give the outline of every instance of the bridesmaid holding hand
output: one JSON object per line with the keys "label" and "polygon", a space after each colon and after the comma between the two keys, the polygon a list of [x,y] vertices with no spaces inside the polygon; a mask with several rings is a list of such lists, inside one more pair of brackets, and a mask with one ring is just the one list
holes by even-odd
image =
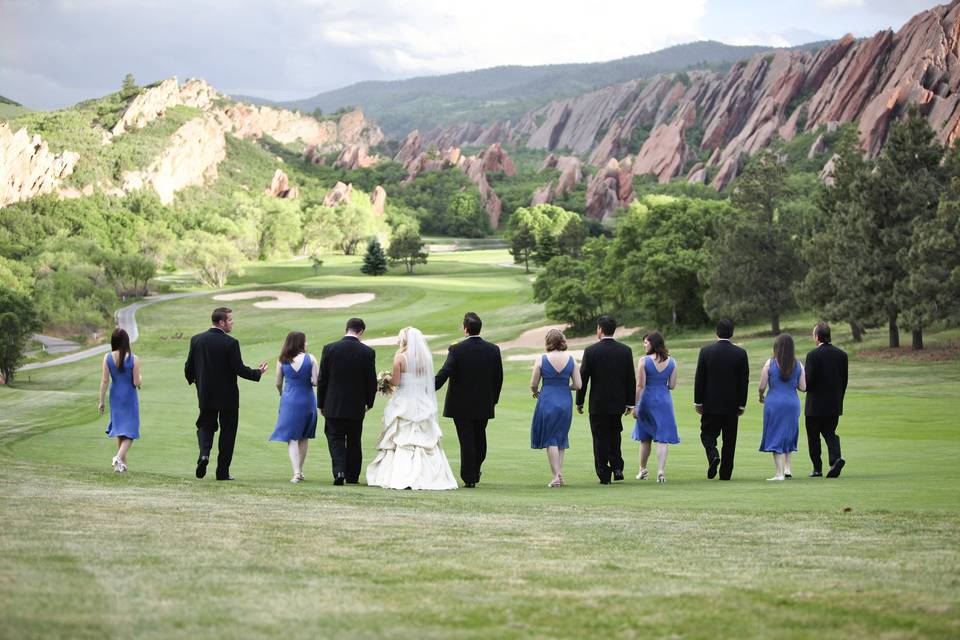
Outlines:
{"label": "bridesmaid holding hand", "polygon": [[112,466],[117,473],[127,472],[127,453],[134,440],[139,438],[140,417],[137,389],[141,387],[140,359],[132,354],[128,335],[125,330],[118,328],[111,334],[111,352],[105,356],[102,365],[102,374],[100,386],[98,412],[104,414],[106,393],[109,387],[110,420],[106,429],[107,437],[117,437],[117,453],[112,460]]}

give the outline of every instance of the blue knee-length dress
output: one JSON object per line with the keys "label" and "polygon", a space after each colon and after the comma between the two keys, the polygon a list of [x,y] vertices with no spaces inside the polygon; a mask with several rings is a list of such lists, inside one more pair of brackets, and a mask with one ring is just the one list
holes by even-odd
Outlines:
{"label": "blue knee-length dress", "polygon": [[268,441],[285,442],[310,438],[315,438],[318,415],[317,402],[312,383],[312,359],[307,355],[298,371],[289,363],[283,363],[281,367],[283,375],[283,389],[280,402],[277,424]]}
{"label": "blue knee-length dress", "polygon": [[637,408],[637,416],[632,435],[632,440],[643,441],[652,441],[660,443],[676,444],[680,443],[672,398],[669,387],[669,380],[676,366],[675,360],[671,357],[663,371],[658,371],[651,357],[644,357],[644,369],[646,381],[640,403]]}
{"label": "blue knee-length dress", "polygon": [[541,375],[542,383],[532,420],[531,431],[531,448],[538,449],[554,446],[564,449],[569,448],[569,431],[571,426],[573,402],[569,386],[574,367],[574,360],[571,356],[562,370],[558,372],[551,364],[547,356],[543,354],[541,362]]}
{"label": "blue knee-length dress", "polygon": [[112,353],[108,353],[105,358],[111,378],[111,382],[109,390],[109,402],[110,420],[106,428],[106,436],[111,437],[124,437],[137,440],[140,436],[140,427],[139,404],[137,390],[133,383],[133,370],[136,357],[132,354],[128,354],[124,361],[124,368],[121,372],[115,363]]}
{"label": "blue knee-length dress", "polygon": [[775,359],[771,359],[768,371],[768,379],[769,389],[764,401],[763,416],[763,430],[760,451],[784,454],[797,451],[801,406],[797,391],[802,370],[801,364],[796,362],[789,378],[785,381],[781,379],[779,367]]}

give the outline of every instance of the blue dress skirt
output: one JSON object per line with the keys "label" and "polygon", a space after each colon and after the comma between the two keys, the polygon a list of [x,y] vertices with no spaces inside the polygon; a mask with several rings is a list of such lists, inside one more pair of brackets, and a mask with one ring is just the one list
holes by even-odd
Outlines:
{"label": "blue dress skirt", "polygon": [[286,442],[308,438],[315,438],[318,415],[317,402],[312,383],[312,359],[307,355],[298,372],[288,362],[281,365],[284,383],[279,407],[278,420],[269,441]]}
{"label": "blue dress skirt", "polygon": [[799,419],[801,408],[797,390],[802,369],[800,362],[795,364],[789,378],[785,381],[781,379],[780,370],[775,359],[771,359],[768,371],[769,390],[765,398],[763,410],[763,430],[760,451],[784,454],[797,451],[799,428]]}
{"label": "blue dress skirt", "polygon": [[569,385],[574,367],[574,360],[571,356],[563,369],[559,372],[554,369],[546,355],[542,355],[541,370],[542,383],[532,420],[531,431],[531,448],[538,449],[554,446],[564,449],[569,448],[568,434],[571,426],[573,401]]}
{"label": "blue dress skirt", "polygon": [[133,383],[133,371],[135,356],[128,354],[124,362],[124,368],[121,372],[114,362],[112,353],[107,353],[106,360],[111,379],[109,391],[109,404],[110,420],[106,428],[106,436],[111,437],[124,437],[137,440],[140,436],[139,430],[140,426],[139,405],[137,390]]}
{"label": "blue dress skirt", "polygon": [[674,358],[669,358],[667,366],[662,371],[658,371],[651,357],[644,357],[644,369],[646,382],[640,402],[637,408],[637,417],[631,439],[638,441],[653,441],[659,443],[676,444],[680,442],[671,393],[668,384],[676,365]]}

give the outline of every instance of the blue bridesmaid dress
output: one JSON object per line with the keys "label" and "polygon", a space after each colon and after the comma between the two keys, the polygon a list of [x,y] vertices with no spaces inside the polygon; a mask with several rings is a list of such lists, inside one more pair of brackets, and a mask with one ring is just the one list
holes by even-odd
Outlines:
{"label": "blue bridesmaid dress", "polygon": [[675,444],[680,443],[672,398],[669,387],[669,380],[676,366],[674,358],[669,358],[667,366],[662,371],[658,371],[652,357],[644,357],[644,369],[646,382],[637,412],[637,417],[631,439],[638,441],[652,441],[660,443]]}
{"label": "blue bridesmaid dress", "polygon": [[561,371],[556,371],[546,355],[542,355],[541,372],[542,383],[532,420],[531,433],[531,448],[538,449],[554,446],[564,449],[569,448],[568,434],[571,426],[573,401],[569,386],[574,366],[574,360],[572,356]]}
{"label": "blue bridesmaid dress", "polygon": [[299,371],[294,369],[290,363],[281,364],[284,381],[277,423],[268,441],[286,442],[308,438],[315,438],[318,415],[317,402],[312,383],[312,372],[313,362],[308,354],[304,359]]}
{"label": "blue bridesmaid dress", "polygon": [[799,429],[800,403],[797,390],[802,369],[799,361],[795,364],[790,377],[785,381],[781,379],[779,367],[775,358],[770,361],[768,372],[768,392],[764,400],[763,417],[763,430],[760,451],[783,454],[797,451]]}
{"label": "blue bridesmaid dress", "polygon": [[139,429],[140,425],[139,404],[137,390],[133,383],[133,370],[135,359],[134,354],[128,354],[124,362],[124,368],[121,372],[114,361],[112,353],[107,353],[106,360],[111,379],[111,384],[109,390],[109,402],[110,420],[106,428],[106,436],[111,437],[117,437],[121,436],[132,439],[136,439],[140,437]]}

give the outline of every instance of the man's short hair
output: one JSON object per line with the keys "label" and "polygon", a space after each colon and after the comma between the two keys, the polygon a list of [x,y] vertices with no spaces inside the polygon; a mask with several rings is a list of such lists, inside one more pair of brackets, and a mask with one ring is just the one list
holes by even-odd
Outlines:
{"label": "man's short hair", "polygon": [[726,319],[721,319],[716,326],[716,334],[718,338],[724,339],[728,339],[732,338],[734,331],[734,324],[732,320]]}
{"label": "man's short hair", "polygon": [[598,318],[597,324],[604,336],[613,336],[615,332],[617,324],[615,318],[610,315],[603,315]]}
{"label": "man's short hair", "polygon": [[365,331],[365,324],[363,320],[357,317],[353,317],[348,320],[346,324],[346,329],[348,332],[352,332],[356,334],[359,334]]}
{"label": "man's short hair", "polygon": [[482,327],[482,322],[479,316],[473,312],[468,312],[464,315],[463,322],[463,326],[471,336],[479,335]]}
{"label": "man's short hair", "polygon": [[217,308],[212,312],[211,319],[213,325],[217,325],[222,322],[224,322],[228,319],[228,315],[232,313],[232,309],[224,307],[219,307],[221,308]]}
{"label": "man's short hair", "polygon": [[831,330],[828,324],[823,321],[819,321],[814,328],[814,333],[820,343],[831,343]]}

